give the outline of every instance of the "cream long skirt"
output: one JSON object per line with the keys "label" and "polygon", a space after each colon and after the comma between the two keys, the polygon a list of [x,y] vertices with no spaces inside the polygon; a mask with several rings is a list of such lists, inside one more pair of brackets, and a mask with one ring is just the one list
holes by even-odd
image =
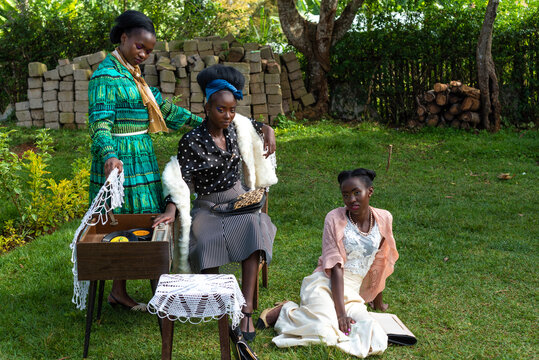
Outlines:
{"label": "cream long skirt", "polygon": [[387,336],[381,327],[369,314],[363,299],[359,295],[359,290],[363,278],[359,275],[353,274],[344,270],[344,301],[347,315],[356,321],[348,336],[339,330],[338,321],[331,291],[330,280],[323,272],[316,272],[304,278],[300,292],[301,300],[300,306],[293,302],[286,302],[274,327],[278,335],[271,340],[279,347],[301,346],[324,343],[330,346],[335,346],[347,353],[362,358],[372,354],[382,354],[387,347],[388,341]]}

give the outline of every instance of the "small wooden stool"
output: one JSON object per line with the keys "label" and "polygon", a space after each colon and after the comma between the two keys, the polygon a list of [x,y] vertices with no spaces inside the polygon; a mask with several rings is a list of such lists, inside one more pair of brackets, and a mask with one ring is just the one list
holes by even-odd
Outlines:
{"label": "small wooden stool", "polygon": [[190,274],[167,274],[161,276],[153,297],[148,304],[149,313],[157,314],[162,320],[162,360],[171,360],[172,350],[174,321],[189,322],[194,324],[213,319],[218,319],[219,336],[221,356],[221,360],[230,360],[231,356],[228,329],[228,318],[231,317],[233,327],[239,326],[239,322],[242,315],[241,310],[245,302],[235,276],[227,274],[212,275]]}

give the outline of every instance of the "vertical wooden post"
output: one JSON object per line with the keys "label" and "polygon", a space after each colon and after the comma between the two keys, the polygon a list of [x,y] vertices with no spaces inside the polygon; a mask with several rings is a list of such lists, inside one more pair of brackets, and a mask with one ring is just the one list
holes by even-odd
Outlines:
{"label": "vertical wooden post", "polygon": [[222,318],[218,320],[219,336],[221,356],[221,360],[231,360],[231,353],[229,335],[228,315],[226,313]]}
{"label": "vertical wooden post", "polygon": [[165,317],[162,321],[162,330],[161,334],[162,338],[162,349],[161,360],[171,360],[172,351],[173,337],[174,326],[174,322]]}

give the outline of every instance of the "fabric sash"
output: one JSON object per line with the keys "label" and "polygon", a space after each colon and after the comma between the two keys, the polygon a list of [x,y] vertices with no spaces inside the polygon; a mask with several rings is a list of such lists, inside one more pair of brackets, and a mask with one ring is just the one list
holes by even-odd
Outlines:
{"label": "fabric sash", "polygon": [[169,131],[167,127],[161,111],[151,90],[141,75],[141,71],[139,66],[133,66],[126,61],[117,47],[112,53],[112,54],[129,72],[132,75],[141,96],[144,106],[147,108],[149,117],[149,133],[154,133],[162,131],[167,132]]}

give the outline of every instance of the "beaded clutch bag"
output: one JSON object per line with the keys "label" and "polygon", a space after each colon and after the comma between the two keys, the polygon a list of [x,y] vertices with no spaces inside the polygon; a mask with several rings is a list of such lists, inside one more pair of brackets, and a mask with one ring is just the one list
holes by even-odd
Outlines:
{"label": "beaded clutch bag", "polygon": [[234,215],[253,212],[260,210],[264,204],[266,199],[265,192],[265,188],[260,188],[245,193],[240,195],[234,199],[224,203],[216,204],[212,206],[211,211],[215,213],[223,214]]}

